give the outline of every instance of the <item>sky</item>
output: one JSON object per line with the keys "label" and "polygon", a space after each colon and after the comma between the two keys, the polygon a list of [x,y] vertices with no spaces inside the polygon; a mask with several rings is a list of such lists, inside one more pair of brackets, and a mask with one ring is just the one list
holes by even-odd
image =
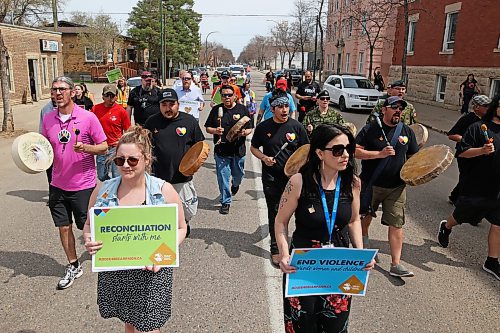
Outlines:
{"label": "sky", "polygon": [[[233,54],[236,58],[254,35],[269,35],[272,27],[279,21],[285,20],[293,10],[293,0],[195,0],[194,10],[199,13],[204,14],[200,26],[201,39],[203,44],[209,32],[216,31],[208,37],[208,41],[217,42],[232,50]],[[77,0],[66,0],[66,5],[63,12],[59,15],[59,19],[69,18],[71,12],[78,11],[89,13],[100,13],[109,14],[115,22],[125,25],[129,14],[118,14],[121,13],[129,13],[136,4],[137,0],[104,1],[92,0],[87,1]],[[229,15],[266,15],[264,16],[227,16]]]}

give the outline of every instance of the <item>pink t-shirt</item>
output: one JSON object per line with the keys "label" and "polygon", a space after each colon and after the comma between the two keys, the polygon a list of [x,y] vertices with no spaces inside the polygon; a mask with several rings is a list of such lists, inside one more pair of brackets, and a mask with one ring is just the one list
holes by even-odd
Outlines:
{"label": "pink t-shirt", "polygon": [[[76,142],[76,137],[75,130],[79,129],[78,141],[87,144],[99,144],[106,141],[106,136],[98,119],[93,113],[86,111],[75,104],[71,116],[67,121],[63,122],[60,117],[58,108],[44,116],[42,127],[42,134],[48,139],[52,146],[54,151],[54,159],[52,173],[52,180],[51,185],[66,191],[77,191],[91,188],[96,186],[96,166],[93,154],[75,152],[73,146]],[[68,141],[64,144],[60,141]]]}

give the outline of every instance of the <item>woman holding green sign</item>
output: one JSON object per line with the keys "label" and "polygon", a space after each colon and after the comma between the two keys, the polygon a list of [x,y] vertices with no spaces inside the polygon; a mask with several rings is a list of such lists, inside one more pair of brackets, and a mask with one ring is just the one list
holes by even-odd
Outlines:
{"label": "woman holding green sign", "polygon": [[[349,248],[349,240],[355,248],[363,249],[359,211],[360,190],[361,184],[355,173],[355,139],[347,128],[336,125],[320,125],[312,132],[308,161],[299,172],[291,177],[283,193],[275,223],[275,233],[280,255],[280,268],[284,274],[294,274],[297,268],[290,266],[290,250],[296,248],[317,248],[340,247]],[[347,332],[352,296],[331,294],[284,298],[284,322],[286,332],[331,333]],[[289,247],[288,241],[288,223],[294,213],[296,228]],[[375,261],[373,260],[363,269],[368,270],[373,268]]]}
{"label": "woman holding green sign", "polygon": [[[116,317],[125,323],[125,333],[148,332],[160,332],[159,330],[171,316],[172,278],[172,268],[160,268],[154,265],[145,267],[141,270],[123,270],[98,273],[97,300],[102,318],[109,318]],[[91,196],[89,206],[104,207],[123,206],[158,205],[168,203],[178,205],[178,239],[179,245],[185,238],[187,229],[181,201],[177,193],[169,183],[148,174],[152,160],[152,148],[149,131],[140,127],[132,127],[119,140],[113,161],[118,167],[121,177],[111,179],[97,186]],[[106,244],[91,241],[90,223],[88,219],[84,228],[85,247],[92,256]]]}

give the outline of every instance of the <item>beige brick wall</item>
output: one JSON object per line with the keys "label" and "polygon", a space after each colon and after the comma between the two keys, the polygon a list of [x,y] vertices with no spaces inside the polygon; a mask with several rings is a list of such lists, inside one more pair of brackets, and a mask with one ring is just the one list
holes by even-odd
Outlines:
{"label": "beige brick wall", "polygon": [[[466,78],[469,73],[473,73],[483,94],[490,96],[490,90],[492,79],[500,79],[500,68],[487,68],[445,67],[423,66],[407,66],[408,80],[407,99],[431,105],[443,107],[454,110],[459,109],[459,86]],[[444,102],[436,102],[437,82],[437,75],[443,75],[447,76],[447,81]],[[401,79],[401,66],[393,66],[390,67],[389,77],[390,77],[389,83],[397,79]]]}
{"label": "beige brick wall", "polygon": [[[36,79],[38,84],[39,99],[50,98],[50,84],[53,79],[53,64],[52,59],[56,59],[56,64],[57,68],[56,75],[63,75],[63,65],[61,47],[61,34],[48,31],[0,24],[0,29],[10,58],[9,65],[11,69],[13,84],[10,96],[12,105],[18,104],[25,100],[27,94],[27,100],[31,102],[31,97],[29,89],[29,82],[28,59],[32,59],[37,60],[37,70],[38,74]],[[59,52],[41,52],[40,43],[41,39],[51,40],[59,42]],[[44,84],[42,68],[42,58],[47,58],[46,80],[48,85]]]}

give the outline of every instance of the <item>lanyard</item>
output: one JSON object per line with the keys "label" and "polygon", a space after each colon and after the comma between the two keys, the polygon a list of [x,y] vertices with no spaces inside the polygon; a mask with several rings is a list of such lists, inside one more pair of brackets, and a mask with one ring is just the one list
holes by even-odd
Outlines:
{"label": "lanyard", "polygon": [[321,184],[321,179],[319,182],[319,189],[324,212],[329,235],[329,244],[331,244],[332,235],[335,223],[337,212],[340,192],[341,178],[339,174],[336,182],[336,186],[334,200],[333,204],[332,215],[330,216],[327,203],[325,194]]}

